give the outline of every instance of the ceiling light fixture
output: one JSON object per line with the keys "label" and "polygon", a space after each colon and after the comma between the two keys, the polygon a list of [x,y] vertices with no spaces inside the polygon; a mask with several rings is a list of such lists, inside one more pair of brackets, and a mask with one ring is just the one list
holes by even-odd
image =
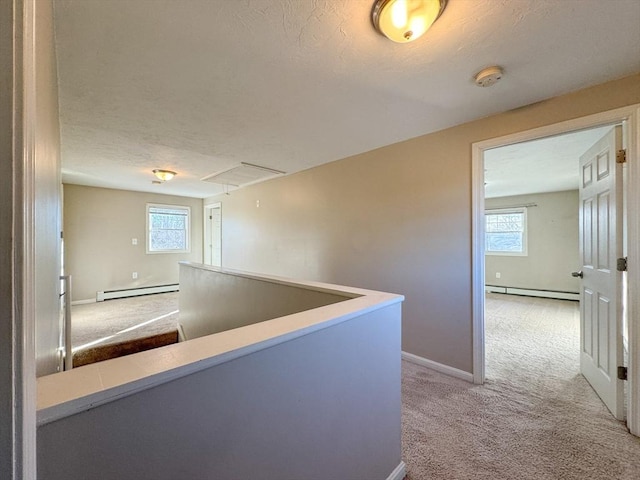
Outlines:
{"label": "ceiling light fixture", "polygon": [[154,169],[153,172],[154,174],[160,181],[165,182],[171,180],[177,173],[173,171],[166,170],[160,169]]}
{"label": "ceiling light fixture", "polygon": [[372,21],[376,29],[391,40],[398,43],[408,43],[422,36],[441,15],[445,8],[448,0],[376,0],[372,13]]}

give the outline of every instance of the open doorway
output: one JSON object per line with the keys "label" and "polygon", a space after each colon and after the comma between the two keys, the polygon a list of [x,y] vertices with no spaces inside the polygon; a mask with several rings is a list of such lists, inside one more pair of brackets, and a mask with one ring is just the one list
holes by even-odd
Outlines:
{"label": "open doorway", "polygon": [[485,283],[490,291],[571,300],[579,300],[579,279],[571,276],[571,272],[579,270],[579,158],[613,127],[608,126],[574,132],[505,146],[489,150],[484,153],[485,211]]}
{"label": "open doorway", "polygon": [[[634,183],[638,181],[635,162],[637,162],[638,151],[637,140],[640,133],[636,121],[637,112],[635,108],[624,108],[616,110],[515,134],[480,142],[473,145],[473,234],[474,241],[473,254],[474,366],[474,382],[483,384],[485,377],[485,285],[486,281],[485,274],[485,154],[492,149],[516,144],[522,142],[557,136],[564,133],[581,131],[595,127],[611,127],[621,124],[626,130],[624,134],[624,146],[628,152],[629,183]],[[632,313],[638,310],[638,294],[637,275],[625,274],[627,278],[627,301],[629,324],[629,376],[627,384],[628,425],[632,433],[637,435],[640,430],[640,419],[637,401],[638,395],[638,376],[634,367],[639,363],[638,346],[638,317]],[[631,198],[628,209],[624,213],[625,222],[629,225],[627,238],[623,237],[631,247],[629,258],[635,258],[638,250],[635,245],[638,234],[638,225],[636,196],[634,192],[626,192]],[[618,386],[625,383],[616,382],[616,366],[609,362],[609,375]],[[590,172],[599,177],[601,173],[599,163],[595,163]],[[616,162],[616,151],[613,149],[613,166]],[[493,274],[502,272],[493,271],[486,274],[487,278]],[[526,206],[529,211],[540,207]],[[603,339],[612,336],[605,332]],[[620,316],[616,321],[623,321]],[[583,295],[585,290],[581,287]]]}
{"label": "open doorway", "polygon": [[205,205],[204,210],[204,252],[203,259],[205,264],[220,267],[222,266],[222,255],[221,251],[222,231],[222,215],[220,202],[215,204]]}
{"label": "open doorway", "polygon": [[[568,388],[581,390],[583,398],[591,398],[593,404],[599,403],[597,397],[587,390],[586,379],[615,416],[621,420],[624,416],[622,404],[618,406],[616,392],[609,393],[610,385],[601,385],[600,374],[608,375],[607,365],[611,362],[622,364],[603,337],[602,329],[612,333],[618,325],[597,325],[607,321],[607,317],[616,318],[617,302],[611,300],[623,296],[621,291],[594,293],[593,276],[610,265],[615,265],[617,239],[623,232],[617,233],[615,221],[598,230],[589,226],[615,218],[615,212],[624,207],[616,202],[616,186],[622,192],[622,181],[608,185],[593,198],[583,185],[592,186],[600,177],[604,183],[608,176],[616,177],[616,153],[621,146],[620,127],[609,125],[499,147],[484,152],[485,208],[485,316],[487,375],[490,380],[505,379],[521,385],[536,385],[536,394],[552,398]],[[611,233],[612,239],[602,238],[602,231]],[[599,312],[598,303],[612,311]],[[611,257],[593,261],[594,255]],[[609,157],[612,168],[604,164]],[[601,211],[592,206],[599,202]],[[583,268],[588,278],[581,278]]]}

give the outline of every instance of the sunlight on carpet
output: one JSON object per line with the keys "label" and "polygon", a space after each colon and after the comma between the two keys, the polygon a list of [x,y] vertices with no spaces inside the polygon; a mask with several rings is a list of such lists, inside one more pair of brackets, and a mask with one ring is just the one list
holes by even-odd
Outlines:
{"label": "sunlight on carpet", "polygon": [[174,331],[179,318],[178,303],[178,292],[166,293],[134,297],[87,304],[76,305],[72,306],[72,343],[74,352],[96,345],[106,345],[130,340],[141,337]]}

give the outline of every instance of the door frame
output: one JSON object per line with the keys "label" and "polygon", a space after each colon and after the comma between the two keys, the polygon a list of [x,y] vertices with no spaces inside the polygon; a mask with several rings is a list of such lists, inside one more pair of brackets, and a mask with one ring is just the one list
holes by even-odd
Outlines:
{"label": "door frame", "polygon": [[[209,204],[205,204],[203,210],[203,263],[208,265],[212,265],[211,251],[208,246],[212,240],[212,231],[208,228],[209,214],[210,210],[216,209],[220,209],[220,214],[222,214],[222,202],[216,202]],[[222,227],[220,227],[220,241],[222,241]],[[222,254],[221,256],[220,267],[222,266]],[[220,244],[220,250],[222,250],[222,246]]]}
{"label": "door frame", "polygon": [[623,137],[627,154],[627,180],[626,184],[627,214],[627,244],[628,248],[627,297],[629,355],[627,400],[627,424],[632,434],[640,436],[640,103],[625,107],[478,142],[472,144],[472,292],[473,380],[477,385],[485,382],[485,356],[484,293],[485,275],[484,242],[484,151],[490,149],[589,128],[623,123]]}
{"label": "door frame", "polygon": [[[2,150],[12,152],[7,163],[10,188],[4,194],[0,210],[11,222],[12,238],[0,261],[3,266],[0,295],[7,306],[9,324],[7,335],[0,337],[0,360],[4,366],[10,365],[12,369],[3,369],[0,373],[0,386],[4,391],[0,396],[4,400],[10,400],[10,408],[0,410],[1,441],[0,458],[3,464],[0,474],[8,473],[10,479],[36,480],[36,363],[35,334],[35,194],[36,88],[35,68],[36,58],[36,0],[14,0],[2,4],[2,13],[0,41],[4,47],[12,45],[0,54],[0,63],[12,71],[11,89],[2,100],[3,107],[9,107],[12,115],[8,137],[0,139]],[[12,143],[7,149],[6,140]]]}

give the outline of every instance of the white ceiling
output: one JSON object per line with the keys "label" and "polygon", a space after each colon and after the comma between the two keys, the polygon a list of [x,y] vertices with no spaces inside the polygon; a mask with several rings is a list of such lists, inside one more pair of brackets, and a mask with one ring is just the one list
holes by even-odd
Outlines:
{"label": "white ceiling", "polygon": [[[55,0],[63,175],[65,183],[203,197],[222,192],[222,187],[199,179],[245,161],[290,173],[640,71],[640,0],[450,0],[441,18],[424,37],[411,44],[394,44],[374,31],[369,18],[373,0]],[[473,74],[494,63],[503,66],[506,74],[498,85],[483,89],[474,85]],[[167,184],[151,185],[153,168],[177,170],[178,176]]]}
{"label": "white ceiling", "polygon": [[506,146],[485,151],[484,155],[485,181],[485,198],[571,190],[579,188],[579,157],[614,127],[609,126],[580,131]]}

